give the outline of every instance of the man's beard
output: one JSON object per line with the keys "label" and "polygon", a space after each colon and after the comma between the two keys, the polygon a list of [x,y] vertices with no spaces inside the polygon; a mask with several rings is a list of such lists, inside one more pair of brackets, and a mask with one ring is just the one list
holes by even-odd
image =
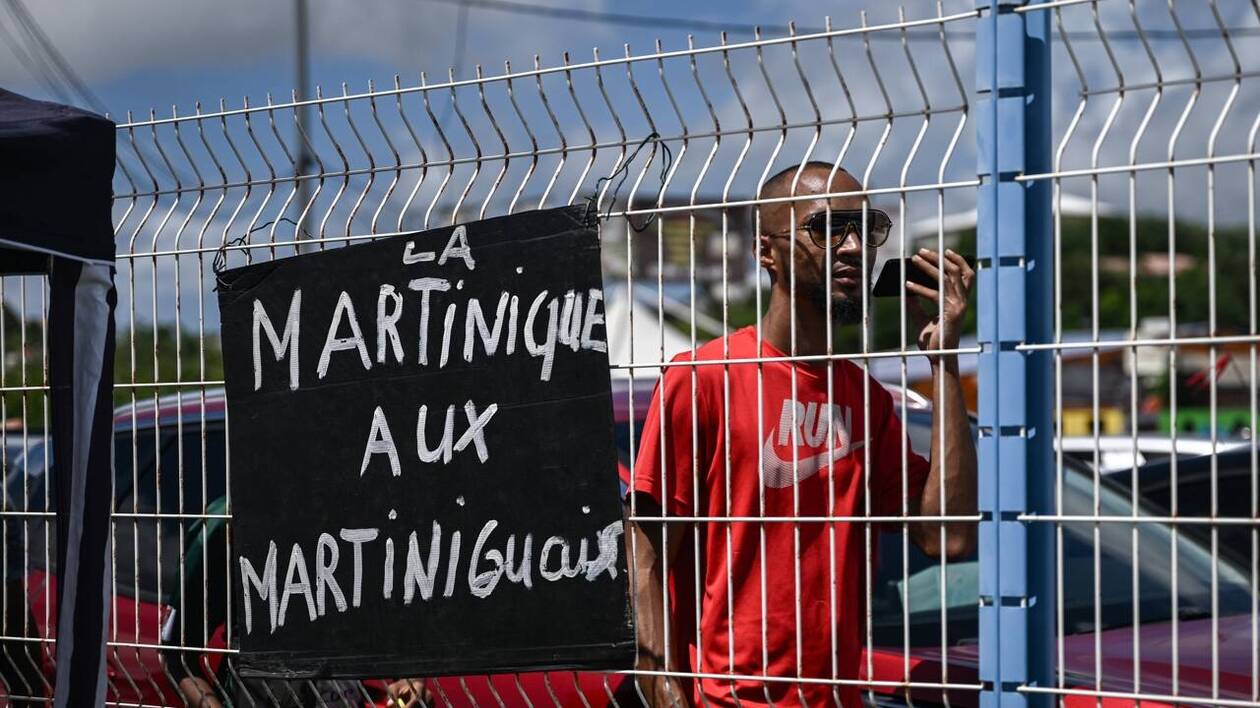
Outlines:
{"label": "man's beard", "polygon": [[[830,312],[832,325],[842,325],[857,324],[861,322],[863,313],[860,290],[841,297],[835,297],[833,292]],[[825,283],[818,288],[812,291],[812,298],[820,312],[826,313],[827,301],[827,289]]]}

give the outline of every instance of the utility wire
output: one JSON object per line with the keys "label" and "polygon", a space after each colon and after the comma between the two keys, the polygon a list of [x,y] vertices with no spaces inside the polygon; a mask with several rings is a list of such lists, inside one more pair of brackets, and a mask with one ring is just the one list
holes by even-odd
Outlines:
{"label": "utility wire", "polygon": [[[761,25],[688,18],[653,16],[542,5],[516,0],[422,0],[430,3],[462,6],[508,13],[574,21],[678,31],[724,31],[729,34],[752,35],[760,28],[777,25]],[[939,31],[935,29],[913,29],[905,31],[908,40],[915,41],[939,41]],[[1179,40],[1182,36],[1174,29],[1149,29],[1144,31],[1146,38],[1152,40]],[[1221,38],[1220,30],[1213,28],[1183,30],[1187,39],[1200,39]],[[1106,33],[1107,40],[1136,40],[1141,37],[1136,30],[1118,30]],[[1073,41],[1099,40],[1098,33],[1091,31],[1067,31],[1067,39]],[[865,33],[872,40],[901,41],[901,32],[882,31]],[[1260,36],[1260,27],[1226,28],[1231,36]],[[974,40],[975,33],[970,31],[947,31],[946,38]],[[808,34],[825,32],[825,28],[797,26],[798,33]],[[1057,32],[1052,34],[1056,39],[1062,36]]]}
{"label": "utility wire", "polygon": [[[18,24],[26,37],[25,48],[15,40],[11,45],[23,64],[63,103],[75,103],[72,93],[82,102],[100,114],[110,113],[104,103],[91,91],[40,26],[21,0],[8,0],[9,14]],[[144,143],[134,143],[134,148],[142,162],[155,164],[159,170],[177,180],[188,181],[163,159],[153,156]],[[0,22],[0,30],[11,40],[16,39]]]}
{"label": "utility wire", "polygon": [[90,107],[99,112],[105,113],[104,104],[91,92],[70,66],[64,57],[43,31],[21,0],[10,0],[11,13],[32,39],[35,45],[41,49],[64,80]]}
{"label": "utility wire", "polygon": [[632,14],[540,5],[516,0],[425,0],[433,3],[471,7],[520,14],[588,22],[655,28],[715,31],[727,30],[732,32],[751,33],[754,25],[742,25],[696,19],[657,17]]}
{"label": "utility wire", "polygon": [[20,37],[10,31],[4,19],[0,16],[0,34],[6,39],[5,43],[31,76],[41,83],[62,102],[71,103],[72,99],[61,84],[49,71],[49,66],[39,61],[39,57],[27,52]]}
{"label": "utility wire", "polygon": [[[469,5],[462,0],[455,0],[454,4],[458,6],[456,24],[455,40],[451,65],[453,69],[453,76],[458,77],[462,72],[465,55],[465,48]],[[444,103],[439,113],[438,125],[445,125],[454,102]]]}

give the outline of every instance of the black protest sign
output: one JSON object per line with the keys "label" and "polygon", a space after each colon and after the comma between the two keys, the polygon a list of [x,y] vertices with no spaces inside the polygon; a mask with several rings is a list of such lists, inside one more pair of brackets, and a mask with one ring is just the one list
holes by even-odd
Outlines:
{"label": "black protest sign", "polygon": [[627,668],[633,660],[633,627],[629,611],[597,236],[580,206],[519,214],[242,267],[222,273],[220,295],[229,416],[236,626],[243,675],[371,677],[481,673],[551,668]]}

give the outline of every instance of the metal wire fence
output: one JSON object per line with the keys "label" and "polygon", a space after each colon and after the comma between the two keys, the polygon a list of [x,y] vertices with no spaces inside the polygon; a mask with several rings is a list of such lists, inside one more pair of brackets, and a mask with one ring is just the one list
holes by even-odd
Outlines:
{"label": "metal wire fence", "polygon": [[[1028,519],[1054,525],[1056,536],[1056,673],[1054,686],[1036,689],[1068,700],[1072,697],[1251,705],[1260,699],[1257,609],[1256,320],[1255,142],[1260,113],[1247,92],[1256,72],[1253,32],[1260,10],[1255,4],[1149,7],[1133,2],[1048,8],[1057,38],[1056,87],[1060,110],[1071,114],[1056,128],[1053,170],[1017,179],[1052,183],[1055,202],[1054,336],[1052,342],[1025,346],[1053,353],[1058,459],[1077,453],[1092,465],[1088,508],[1070,509],[1067,475],[1057,479],[1058,507],[1055,516]],[[1082,217],[1073,221],[1062,201],[1072,193],[1086,196]],[[1087,45],[1066,35],[1071,23],[1092,25],[1095,36]],[[1153,41],[1154,29],[1170,31],[1169,41]],[[1110,38],[1119,30],[1134,38],[1121,43]],[[1122,450],[1120,458],[1108,460],[1106,449]]]}
{"label": "metal wire fence", "polygon": [[[672,467],[666,450],[678,450],[695,491],[679,505],[629,494],[631,566],[641,543],[679,547],[636,600],[661,604],[665,655],[632,671],[428,679],[419,700],[432,705],[639,705],[652,700],[652,679],[667,678],[715,703],[979,705],[982,693],[1014,689],[1038,701],[1120,700],[1260,705],[1260,615],[1257,452],[1256,146],[1259,7],[1254,3],[1139,3],[1134,0],[1059,0],[1014,9],[1051,18],[1055,109],[1053,170],[1013,178],[1053,189],[1053,339],[1019,343],[1017,352],[1047,352],[1053,378],[1055,509],[1008,520],[1054,527],[1054,674],[1048,684],[996,686],[983,668],[997,648],[980,631],[982,552],[935,559],[920,550],[923,526],[945,546],[946,528],[974,530],[985,517],[970,503],[924,515],[916,459],[945,447],[951,410],[932,395],[940,376],[918,345],[911,299],[867,295],[881,267],[925,247],[977,254],[977,164],[974,77],[988,59],[974,41],[989,6],[921,6],[873,21],[865,12],[806,31],[643,50],[475,71],[474,78],[395,77],[393,84],[317,89],[313,99],[224,102],[119,121],[115,208],[119,290],[109,672],[110,705],[185,705],[180,679],[194,676],[218,700],[265,705],[387,704],[410,695],[406,682],[255,682],[236,676],[230,602],[232,498],[213,260],[239,265],[497,215],[594,200],[599,208],[618,441],[629,487]],[[54,555],[46,446],[46,289],[35,278],[1,280],[4,610],[0,666],[10,703],[51,700]],[[788,306],[788,346],[776,348],[761,316],[777,297],[754,250],[768,213],[786,204],[789,303],[806,302],[806,218],[824,199],[861,211],[863,239],[877,208],[892,217],[891,237],[879,250],[857,249],[861,317],[845,327]],[[758,191],[771,175],[813,161],[844,166],[858,185],[806,191],[801,170],[785,197]],[[982,397],[974,314],[968,314],[959,344],[931,354],[957,356],[962,400],[973,413]],[[907,436],[886,436],[880,415],[893,412]],[[639,454],[650,425],[661,464]],[[1005,296],[983,280],[972,300]],[[804,467],[819,453],[840,473]],[[837,283],[824,279],[829,313]],[[600,180],[626,170],[625,186]]]}

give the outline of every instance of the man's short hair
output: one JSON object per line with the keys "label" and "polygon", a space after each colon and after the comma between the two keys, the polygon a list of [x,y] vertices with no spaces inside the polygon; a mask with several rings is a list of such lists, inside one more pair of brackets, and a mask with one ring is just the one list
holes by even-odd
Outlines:
{"label": "man's short hair", "polygon": [[811,168],[827,170],[829,174],[836,166],[832,163],[823,161],[813,160],[805,163],[803,167],[799,165],[793,165],[785,168],[771,176],[763,183],[758,191],[758,198],[766,198],[767,193],[782,190],[784,196],[790,196],[788,191],[799,169],[802,173],[806,170]]}

